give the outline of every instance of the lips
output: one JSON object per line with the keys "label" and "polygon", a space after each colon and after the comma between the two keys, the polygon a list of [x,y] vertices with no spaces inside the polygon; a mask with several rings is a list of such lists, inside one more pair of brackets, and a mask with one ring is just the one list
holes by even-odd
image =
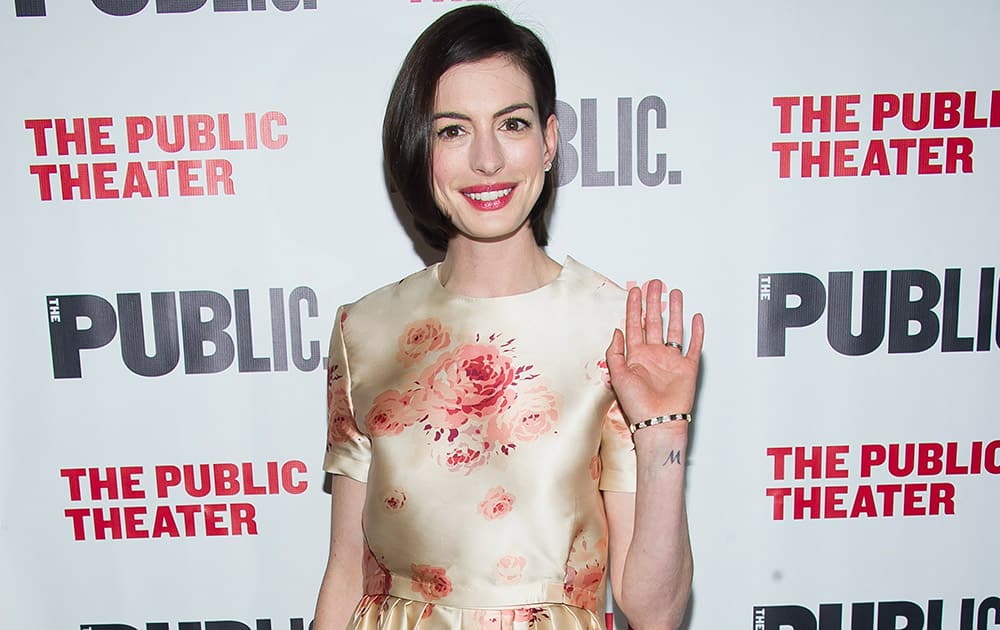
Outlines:
{"label": "lips", "polygon": [[510,200],[516,184],[510,183],[496,183],[498,184],[480,185],[467,187],[460,190],[467,201],[475,208],[482,211],[494,211],[503,208]]}

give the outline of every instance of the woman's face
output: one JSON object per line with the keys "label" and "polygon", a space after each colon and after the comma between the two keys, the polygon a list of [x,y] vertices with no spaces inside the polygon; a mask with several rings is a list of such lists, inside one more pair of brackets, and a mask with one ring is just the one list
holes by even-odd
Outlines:
{"label": "woman's face", "polygon": [[544,169],[554,158],[557,141],[557,123],[554,115],[541,125],[530,77],[505,57],[493,57],[485,60],[452,66],[438,81],[433,111],[432,144],[432,191],[437,204],[457,228],[459,236],[475,240],[494,241],[505,239],[522,230],[529,230],[527,219],[542,189],[545,174]]}

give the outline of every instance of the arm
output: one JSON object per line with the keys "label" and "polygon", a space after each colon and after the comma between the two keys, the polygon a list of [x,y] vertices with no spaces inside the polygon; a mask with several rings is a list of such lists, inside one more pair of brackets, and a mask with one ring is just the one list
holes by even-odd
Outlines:
{"label": "arm", "polygon": [[366,484],[342,475],[333,475],[332,491],[331,534],[328,562],[320,588],[315,615],[314,630],[341,630],[347,627],[354,609],[362,595],[362,573],[364,541],[361,523],[362,510],[365,498]]}
{"label": "arm", "polygon": [[332,476],[330,546],[327,566],[321,583],[312,630],[342,630],[346,628],[363,593],[363,570],[365,542],[362,526],[362,515],[366,494],[366,479],[371,456],[370,440],[360,432],[355,421],[351,392],[349,363],[344,336],[344,322],[347,316],[346,306],[338,308],[330,344],[327,380],[327,446],[323,469],[336,473]]}
{"label": "arm", "polygon": [[639,463],[636,493],[604,492],[604,498],[609,525],[612,587],[615,599],[635,630],[677,628],[683,619],[690,594],[693,566],[684,499],[684,464],[670,462],[670,451],[685,454],[686,435],[678,436],[676,431],[652,431],[660,427],[652,427],[636,433],[636,450]]}
{"label": "arm", "polygon": [[[612,587],[616,600],[636,630],[657,630],[678,627],[682,621],[690,593],[693,567],[684,497],[684,468],[687,456],[687,422],[671,422],[641,429],[634,434],[638,476],[636,494],[605,492],[605,504],[609,523]],[[628,421],[634,423],[659,415],[690,412],[693,403],[704,330],[702,316],[696,315],[693,321],[690,347],[686,356],[678,349],[664,345],[661,312],[662,283],[653,280],[648,287],[645,318],[642,313],[641,292],[633,288],[628,295],[625,336],[616,329],[607,356],[612,383]],[[674,290],[669,297],[668,340],[680,342],[683,337],[683,308],[681,292]]]}

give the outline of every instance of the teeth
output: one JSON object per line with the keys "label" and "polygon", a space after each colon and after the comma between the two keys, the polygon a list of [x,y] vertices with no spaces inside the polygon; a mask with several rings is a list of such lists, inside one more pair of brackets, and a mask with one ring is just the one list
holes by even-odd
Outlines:
{"label": "teeth", "polygon": [[512,188],[508,188],[506,189],[477,193],[466,193],[467,196],[476,201],[493,201],[509,194],[512,190]]}

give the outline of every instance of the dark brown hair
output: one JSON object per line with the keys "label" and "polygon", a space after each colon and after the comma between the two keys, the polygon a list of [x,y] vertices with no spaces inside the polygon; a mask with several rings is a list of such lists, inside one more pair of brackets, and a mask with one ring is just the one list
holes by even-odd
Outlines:
{"label": "dark brown hair", "polygon": [[[396,78],[386,110],[383,126],[383,151],[390,180],[401,195],[414,220],[417,230],[431,247],[443,251],[457,230],[436,204],[431,189],[431,143],[433,107],[438,80],[449,69],[457,64],[474,62],[497,56],[508,58],[529,76],[533,87],[542,130],[556,107],[555,80],[551,61],[545,46],[531,30],[515,23],[500,10],[488,5],[469,5],[446,13],[424,30],[407,54]],[[556,166],[553,162],[553,168],[547,173],[539,196],[528,217],[536,243],[542,247],[549,241],[544,213],[552,198],[556,180]]]}

